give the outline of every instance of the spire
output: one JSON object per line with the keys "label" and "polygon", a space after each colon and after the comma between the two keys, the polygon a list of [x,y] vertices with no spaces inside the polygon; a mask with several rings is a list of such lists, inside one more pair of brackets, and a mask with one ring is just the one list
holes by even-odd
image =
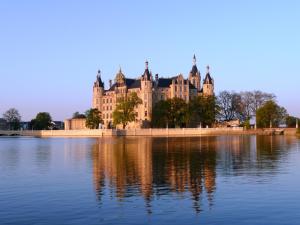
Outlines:
{"label": "spire", "polygon": [[207,68],[207,72],[209,75],[210,70],[209,72],[210,68],[210,66],[208,64],[206,68]]}
{"label": "spire", "polygon": [[197,68],[196,63],[196,57],[194,53],[193,58],[193,63],[192,70],[190,72],[190,76],[197,76],[195,75],[200,74]]}
{"label": "spire", "polygon": [[207,71],[204,81],[205,84],[213,84],[213,80],[210,75],[210,67],[208,64],[206,68],[207,68]]}
{"label": "spire", "polygon": [[151,73],[149,72],[148,65],[149,64],[147,59],[145,62],[145,70],[143,75],[142,76],[144,80],[150,80],[151,78]]}
{"label": "spire", "polygon": [[104,82],[102,82],[101,75],[101,70],[99,70],[97,71],[96,80],[97,84],[98,82],[99,87],[104,87]]}

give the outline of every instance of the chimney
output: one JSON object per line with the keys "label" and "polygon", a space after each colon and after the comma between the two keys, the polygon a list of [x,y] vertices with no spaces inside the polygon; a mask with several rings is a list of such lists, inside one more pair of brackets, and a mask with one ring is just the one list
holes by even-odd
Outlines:
{"label": "chimney", "polygon": [[112,80],[109,80],[109,88],[113,87],[112,86]]}

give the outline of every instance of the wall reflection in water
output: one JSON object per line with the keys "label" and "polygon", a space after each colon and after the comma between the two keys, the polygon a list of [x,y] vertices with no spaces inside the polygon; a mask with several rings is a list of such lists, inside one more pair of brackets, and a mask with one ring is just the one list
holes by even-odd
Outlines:
{"label": "wall reflection in water", "polygon": [[265,136],[221,136],[219,137],[165,138],[152,138],[148,137],[132,138],[106,138],[100,139],[93,145],[92,154],[94,184],[98,200],[101,204],[101,199],[105,192],[111,193],[111,197],[122,201],[123,199],[135,196],[143,196],[149,213],[151,213],[151,203],[155,197],[173,194],[189,196],[196,212],[201,212],[201,202],[208,202],[208,206],[212,208],[214,201],[214,194],[217,188],[216,181],[216,177],[235,176],[241,175],[252,177],[258,177],[263,174],[267,174],[274,175],[282,159],[284,158],[293,142],[293,138]]}

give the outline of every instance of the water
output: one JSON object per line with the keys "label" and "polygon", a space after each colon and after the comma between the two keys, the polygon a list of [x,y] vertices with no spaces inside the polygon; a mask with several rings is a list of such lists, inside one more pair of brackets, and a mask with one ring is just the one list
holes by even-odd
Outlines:
{"label": "water", "polygon": [[100,139],[44,138],[45,139],[20,137],[8,138],[0,137],[0,224],[120,224],[267,224],[282,224],[293,225],[300,224],[300,140],[295,137],[273,136],[220,136],[216,137],[170,138],[104,138]]}

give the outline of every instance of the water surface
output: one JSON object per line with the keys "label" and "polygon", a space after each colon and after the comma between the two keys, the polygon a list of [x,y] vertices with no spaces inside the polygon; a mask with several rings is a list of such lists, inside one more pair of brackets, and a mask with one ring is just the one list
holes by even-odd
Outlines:
{"label": "water surface", "polygon": [[300,140],[295,137],[273,136],[213,136],[211,137],[176,138],[152,138],[148,137],[130,138],[30,138],[20,137],[8,138],[0,137],[0,224],[167,224],[282,224],[293,225],[300,224]]}

